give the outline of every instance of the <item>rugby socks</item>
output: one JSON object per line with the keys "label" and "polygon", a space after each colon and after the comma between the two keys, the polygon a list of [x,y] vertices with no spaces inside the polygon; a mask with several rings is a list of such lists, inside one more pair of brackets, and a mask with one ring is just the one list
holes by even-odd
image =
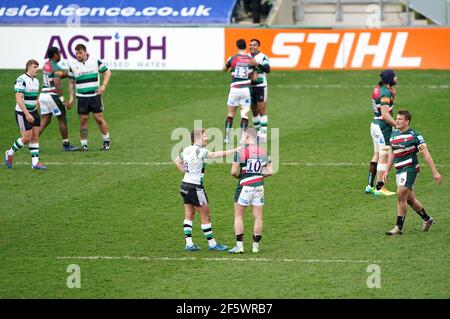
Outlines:
{"label": "rugby socks", "polygon": [[15,152],[21,149],[24,145],[21,138],[18,138],[13,144],[12,146],[7,152],[9,156],[14,156]]}
{"label": "rugby socks", "polygon": [[384,182],[382,181],[378,181],[380,182],[377,182],[376,186],[376,190],[380,190],[384,185]]}
{"label": "rugby socks", "polygon": [[39,144],[37,143],[29,143],[29,150],[31,154],[32,158],[32,166],[36,166],[39,162]]}
{"label": "rugby socks", "polygon": [[226,133],[226,137],[229,137],[229,134],[231,129],[233,125],[233,117],[228,116],[226,119],[225,128]]}
{"label": "rugby socks", "polygon": [[256,115],[258,116],[253,116],[253,127],[257,130],[261,129],[260,128],[260,115]]}
{"label": "rugby socks", "polygon": [[428,221],[431,217],[427,214],[424,208],[420,209],[420,210],[416,212],[424,221]]}
{"label": "rugby socks", "polygon": [[262,238],[262,235],[260,235],[254,234],[253,237],[253,242],[258,243],[259,243]]}
{"label": "rugby socks", "polygon": [[193,221],[184,219],[186,220],[183,221],[183,226],[186,243],[186,246],[191,246],[193,245],[192,234],[192,229]]}
{"label": "rugby socks", "polygon": [[241,118],[241,121],[240,126],[242,130],[243,128],[243,130],[247,128],[248,126],[248,119],[246,118]]}
{"label": "rugby socks", "polygon": [[397,222],[396,224],[401,231],[403,227],[403,226],[406,216],[397,216]]}
{"label": "rugby socks", "polygon": [[110,142],[110,138],[109,131],[107,134],[103,135],[101,136],[103,136],[103,140],[106,142]]}
{"label": "rugby socks", "polygon": [[236,245],[239,249],[242,248],[243,248],[243,242],[244,234],[238,234],[240,235],[236,235]]}
{"label": "rugby socks", "polygon": [[81,145],[82,147],[86,147],[87,149],[88,145],[88,140],[80,140]]}
{"label": "rugby socks", "polygon": [[204,235],[208,242],[208,245],[211,247],[215,247],[217,243],[216,242],[212,231],[212,227],[211,223],[207,224],[201,224],[201,228],[204,234]]}
{"label": "rugby socks", "polygon": [[368,181],[368,186],[369,184],[372,188],[374,185],[374,181],[376,176],[377,168],[377,162],[370,162],[369,174]]}
{"label": "rugby socks", "polygon": [[268,116],[267,114],[265,115],[261,115],[260,118],[260,130],[262,134],[266,135],[268,130]]}

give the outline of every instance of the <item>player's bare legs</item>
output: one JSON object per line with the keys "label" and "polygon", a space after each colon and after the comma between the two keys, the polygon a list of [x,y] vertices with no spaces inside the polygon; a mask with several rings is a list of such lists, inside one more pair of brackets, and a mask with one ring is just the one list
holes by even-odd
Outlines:
{"label": "player's bare legs", "polygon": [[388,235],[393,235],[402,234],[402,230],[406,216],[407,212],[408,198],[410,196],[410,192],[411,190],[406,187],[402,186],[398,186],[397,189],[397,219],[396,226],[391,230],[385,233]]}
{"label": "player's bare legs", "polygon": [[415,194],[414,190],[410,190],[407,200],[408,205],[423,219],[422,231],[428,231],[428,230],[435,221],[432,217],[428,215],[424,208],[422,204],[417,198]]}
{"label": "player's bare legs", "polygon": [[88,140],[87,142],[88,136],[88,121],[89,119],[88,114],[81,114],[79,115],[80,121],[80,138],[81,146],[80,151],[84,152],[87,151],[88,147]]}
{"label": "player's bare legs", "polygon": [[45,114],[41,115],[41,124],[39,128],[39,136],[41,135],[44,130],[51,122],[51,120],[52,114]]}
{"label": "player's bare legs", "polygon": [[253,232],[253,246],[252,251],[255,252],[259,252],[259,243],[262,237],[263,225],[263,206],[253,206],[254,227]]}
{"label": "player's bare legs", "polygon": [[109,150],[110,146],[110,142],[109,129],[107,124],[105,120],[104,121],[103,113],[93,113],[93,116],[98,125],[103,137],[103,146],[102,150]]}

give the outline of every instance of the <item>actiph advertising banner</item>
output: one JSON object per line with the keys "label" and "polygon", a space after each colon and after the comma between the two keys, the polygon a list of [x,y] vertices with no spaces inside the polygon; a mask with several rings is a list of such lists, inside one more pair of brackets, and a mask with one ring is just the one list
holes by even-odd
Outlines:
{"label": "actiph advertising banner", "polygon": [[230,24],[232,12],[236,0],[153,0],[149,1],[139,0],[116,1],[100,0],[79,0],[75,1],[67,0],[48,1],[44,0],[1,0],[0,5],[0,24],[31,24],[35,25],[44,24],[74,25],[109,24],[133,25],[138,24],[144,25],[153,24]]}
{"label": "actiph advertising banner", "polygon": [[75,58],[75,46],[80,43],[86,46],[89,53],[103,61],[106,65],[112,69],[145,70],[216,70],[222,68],[224,57],[224,28],[114,28],[80,28],[22,27],[18,28],[10,27],[0,27],[0,42],[9,49],[0,50],[0,68],[24,68],[27,59],[35,59],[41,62],[45,60],[47,48],[54,46],[59,47],[62,54],[61,66],[65,66],[66,60]]}
{"label": "actiph advertising banner", "polygon": [[303,29],[231,29],[225,29],[225,58],[236,53],[236,40],[243,38],[249,41],[254,38],[261,40],[261,50],[270,58],[272,69],[298,70],[337,69],[378,69],[382,68],[427,69],[450,69],[450,28],[392,29],[325,30]]}

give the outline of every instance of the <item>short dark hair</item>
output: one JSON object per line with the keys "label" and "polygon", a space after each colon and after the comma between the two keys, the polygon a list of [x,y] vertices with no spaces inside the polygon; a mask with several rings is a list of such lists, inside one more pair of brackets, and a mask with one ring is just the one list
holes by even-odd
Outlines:
{"label": "short dark hair", "polygon": [[258,43],[258,46],[260,46],[260,41],[257,39],[251,39],[250,42],[253,42],[254,41]]}
{"label": "short dark hair", "polygon": [[48,47],[47,53],[47,57],[50,59],[52,59],[55,55],[59,53],[59,48],[55,47],[50,47],[49,49]]}
{"label": "short dark hair", "polygon": [[77,44],[75,47],[75,51],[79,51],[82,50],[86,52],[87,52],[86,46],[83,44]]}
{"label": "short dark hair", "polygon": [[411,113],[407,110],[403,109],[398,111],[398,115],[403,115],[407,121],[408,120],[410,123],[411,121],[411,117],[412,119]]}
{"label": "short dark hair", "polygon": [[29,67],[32,65],[34,65],[39,66],[39,65],[38,61],[34,60],[35,59],[31,59],[27,61],[26,66],[25,73],[27,72]]}
{"label": "short dark hair", "polygon": [[205,129],[203,128],[201,129],[195,129],[191,131],[191,140],[192,144],[194,144],[196,140],[202,136],[205,131]]}
{"label": "short dark hair", "polygon": [[241,50],[245,50],[246,48],[246,43],[244,39],[238,39],[236,42],[237,48]]}

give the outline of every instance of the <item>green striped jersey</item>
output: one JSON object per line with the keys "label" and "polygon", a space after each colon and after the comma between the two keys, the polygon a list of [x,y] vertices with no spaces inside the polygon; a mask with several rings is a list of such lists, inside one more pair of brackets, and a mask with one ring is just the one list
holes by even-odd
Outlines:
{"label": "green striped jersey", "polygon": [[247,54],[239,54],[239,53],[233,56],[232,56],[227,60],[226,65],[227,68],[231,68],[231,88],[239,88],[250,87],[251,81],[251,73],[254,71],[252,66],[249,64],[252,59],[251,55]]}
{"label": "green striped jersey", "polygon": [[260,186],[264,184],[264,177],[262,173],[263,168],[270,162],[264,149],[254,145],[247,144],[244,149],[240,152],[235,152],[234,159],[234,163],[240,163],[240,167],[239,186]]}
{"label": "green striped jersey", "polygon": [[108,70],[106,66],[101,60],[88,56],[88,58],[83,62],[76,60],[69,62],[69,78],[75,80],[76,90],[76,97],[90,97],[96,95],[96,90],[100,87],[99,80],[99,73],[102,73]]}
{"label": "green striped jersey", "polygon": [[[258,74],[258,77],[256,81],[252,81],[252,86],[263,87],[267,86],[266,72],[262,71],[259,67],[255,67]],[[269,65],[269,60],[267,56],[261,52],[252,57],[256,60],[254,61],[258,62],[261,65]]]}
{"label": "green striped jersey", "polygon": [[204,181],[204,176],[206,165],[205,161],[208,154],[208,150],[198,145],[194,144],[187,147],[179,154],[180,160],[182,158],[185,172],[183,182],[193,184],[202,185]]}
{"label": "green striped jersey", "polygon": [[[21,76],[17,78],[15,84],[14,89],[15,93],[23,93],[24,97],[24,102],[27,109],[29,112],[36,110],[37,102],[39,91],[39,82],[37,78],[33,78],[26,74],[22,74]],[[22,110],[17,103],[14,110],[22,112]]]}
{"label": "green striped jersey", "polygon": [[385,122],[382,116],[381,107],[383,105],[387,105],[389,108],[389,113],[392,117],[393,112],[395,92],[383,85],[374,88],[372,95],[372,106],[374,114],[374,118],[372,122],[375,124],[379,124],[382,127],[387,126],[391,126]]}
{"label": "green striped jersey", "polygon": [[42,92],[44,93],[48,93],[56,95],[56,90],[54,82],[54,78],[56,77],[60,77],[61,76],[54,72],[61,71],[62,71],[61,67],[56,62],[52,60],[49,60],[44,63],[43,68],[43,85]]}
{"label": "green striped jersey", "polygon": [[394,156],[394,164],[395,168],[399,171],[404,170],[411,168],[415,169],[418,164],[417,154],[419,150],[419,145],[426,145],[423,136],[418,132],[410,128],[402,133],[398,130],[394,130],[391,135],[390,141]]}

